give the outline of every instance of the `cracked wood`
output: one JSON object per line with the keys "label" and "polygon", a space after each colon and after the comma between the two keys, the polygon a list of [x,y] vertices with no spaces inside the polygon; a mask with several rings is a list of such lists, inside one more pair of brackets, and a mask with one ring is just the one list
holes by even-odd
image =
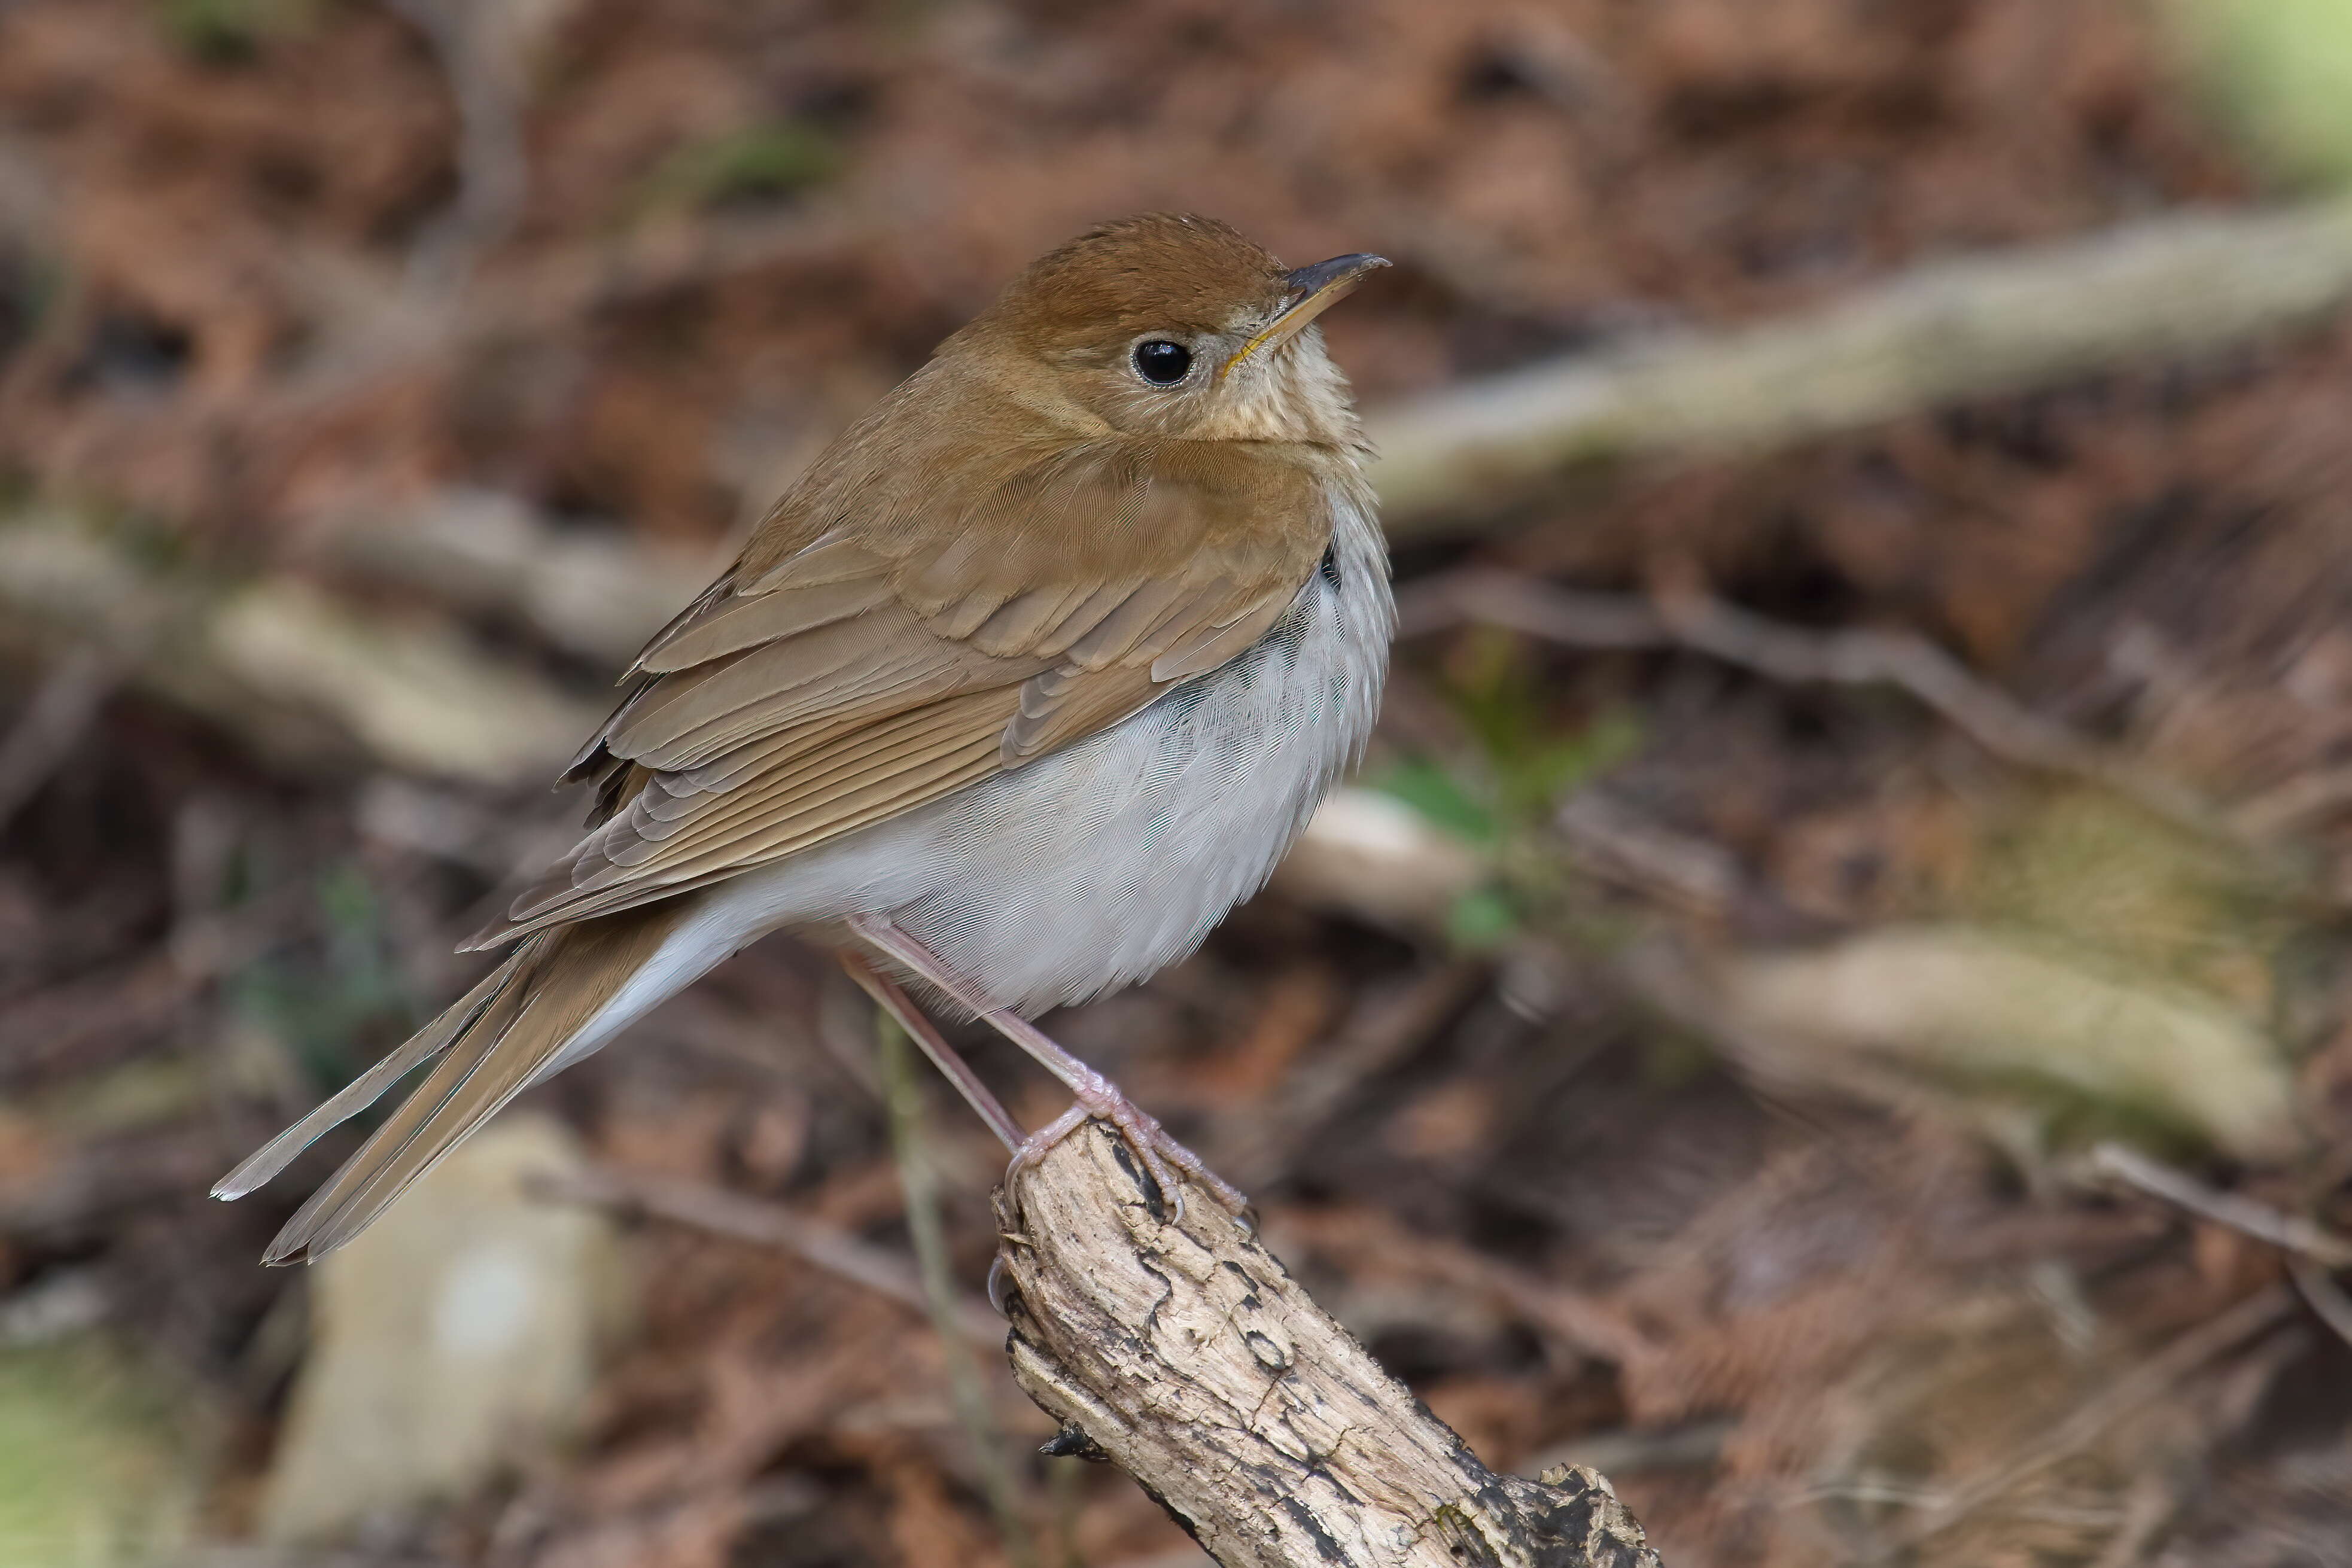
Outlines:
{"label": "cracked wood", "polygon": [[1196,1188],[1179,1206],[1164,1201],[1113,1131],[1094,1122],[1057,1145],[1037,1166],[1018,1171],[996,1197],[1003,1247],[997,1293],[1013,1324],[1007,1348],[1016,1380],[1064,1428],[1048,1451],[1108,1459],[1126,1468],[1224,1568],[1657,1568],[1640,1528],[1597,1472],[1563,1467],[1538,1482],[1492,1472],[1306,1293],[1249,1230]]}

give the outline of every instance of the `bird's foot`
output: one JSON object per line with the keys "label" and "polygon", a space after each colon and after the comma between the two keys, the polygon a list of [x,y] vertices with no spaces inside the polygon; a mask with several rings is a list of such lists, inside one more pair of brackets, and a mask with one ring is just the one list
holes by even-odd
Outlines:
{"label": "bird's foot", "polygon": [[[1160,1193],[1174,1197],[1177,1218],[1181,1218],[1182,1190],[1171,1170],[1181,1171],[1237,1218],[1247,1211],[1247,1199],[1133,1103],[1110,1081],[1018,1015],[995,1004],[917,939],[884,915],[849,915],[845,923],[863,940],[940,989],[1024,1050],[1072,1090],[1076,1103],[1048,1125],[1017,1143],[1007,1178],[1041,1161],[1045,1154],[1088,1119],[1101,1119],[1117,1128]],[[947,1064],[953,1055],[930,1030],[928,1035],[909,1022],[908,1027],[1009,1144],[1012,1121],[979,1086],[967,1067]],[[867,987],[887,1007],[905,998],[894,988]],[[853,966],[864,985],[871,966]]]}
{"label": "bird's foot", "polygon": [[1168,1133],[1157,1120],[1138,1107],[1112,1082],[1097,1073],[1093,1082],[1076,1088],[1076,1101],[1067,1111],[1024,1139],[1008,1166],[1007,1179],[1024,1168],[1035,1166],[1061,1140],[1090,1120],[1101,1120],[1117,1130],[1159,1193],[1174,1201],[1174,1218],[1182,1218],[1183,1189],[1173,1173],[1180,1171],[1233,1215],[1242,1216],[1248,1207],[1248,1198],[1207,1167],[1200,1156]]}

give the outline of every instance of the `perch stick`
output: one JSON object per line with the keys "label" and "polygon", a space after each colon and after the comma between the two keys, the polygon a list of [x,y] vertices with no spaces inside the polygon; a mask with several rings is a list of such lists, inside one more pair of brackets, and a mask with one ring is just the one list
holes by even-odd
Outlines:
{"label": "perch stick", "polygon": [[1092,1122],[1012,1176],[996,1196],[1013,1376],[1063,1429],[1048,1451],[1112,1460],[1129,1471],[1223,1568],[1657,1568],[1641,1529],[1597,1472],[1563,1466],[1537,1481],[1491,1472],[1294,1281],[1248,1228],[1203,1194],[1180,1206],[1154,1187],[1112,1129]]}

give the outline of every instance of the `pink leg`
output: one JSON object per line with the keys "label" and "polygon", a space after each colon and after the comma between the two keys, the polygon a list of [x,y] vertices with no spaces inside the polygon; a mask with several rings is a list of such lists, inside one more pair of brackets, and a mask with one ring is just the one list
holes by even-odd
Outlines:
{"label": "pink leg", "polygon": [[839,956],[845,971],[908,1034],[1010,1151],[1019,1154],[1027,1143],[1018,1124],[902,988],[858,955],[845,952]]}
{"label": "pink leg", "polygon": [[1247,1198],[1213,1173],[1192,1153],[1126,1097],[1117,1085],[1017,1015],[992,1004],[913,936],[885,917],[856,915],[846,922],[858,936],[969,1009],[1026,1051],[1070,1089],[1076,1101],[1071,1111],[1024,1141],[1015,1152],[1014,1165],[1033,1164],[1088,1117],[1099,1117],[1119,1129],[1162,1191],[1181,1203],[1181,1192],[1168,1166],[1181,1170],[1234,1214],[1246,1208]]}

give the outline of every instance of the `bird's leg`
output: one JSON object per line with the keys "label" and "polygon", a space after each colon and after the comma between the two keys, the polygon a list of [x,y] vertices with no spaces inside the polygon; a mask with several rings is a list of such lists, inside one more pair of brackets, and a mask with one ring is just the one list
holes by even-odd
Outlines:
{"label": "bird's leg", "polygon": [[843,953],[839,960],[852,979],[899,1024],[1012,1153],[1020,1154],[1028,1142],[1016,1121],[902,988],[857,954]]}
{"label": "bird's leg", "polygon": [[1238,1215],[1247,1207],[1247,1200],[1132,1102],[1113,1082],[1019,1016],[991,1002],[925,946],[886,916],[853,915],[846,922],[856,935],[964,1007],[1024,1050],[1070,1089],[1076,1102],[1070,1111],[1021,1143],[1014,1154],[1014,1166],[1032,1165],[1088,1117],[1098,1117],[1118,1128],[1163,1192],[1181,1201],[1169,1167],[1172,1165],[1208,1190],[1223,1206]]}

